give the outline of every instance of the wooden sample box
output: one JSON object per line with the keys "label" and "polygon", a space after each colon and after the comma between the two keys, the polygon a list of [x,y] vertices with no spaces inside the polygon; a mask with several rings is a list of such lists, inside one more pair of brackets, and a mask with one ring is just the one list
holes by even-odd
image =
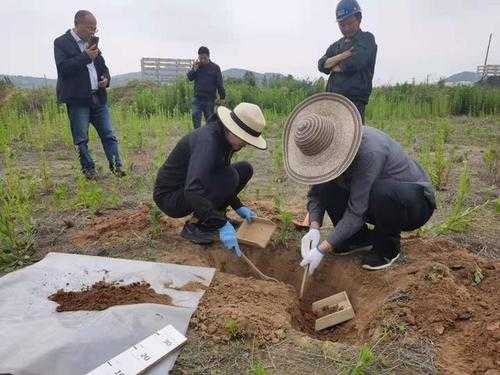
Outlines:
{"label": "wooden sample box", "polygon": [[338,306],[339,310],[316,319],[315,324],[315,330],[318,331],[346,321],[351,319],[355,316],[353,308],[345,291],[342,292],[312,303],[312,312],[319,315],[327,308],[334,308]]}
{"label": "wooden sample box", "polygon": [[240,226],[237,232],[237,236],[239,243],[247,245],[255,246],[259,247],[263,249],[266,248],[273,234],[277,227],[272,221],[266,219],[260,218],[255,218],[250,224],[245,220]]}

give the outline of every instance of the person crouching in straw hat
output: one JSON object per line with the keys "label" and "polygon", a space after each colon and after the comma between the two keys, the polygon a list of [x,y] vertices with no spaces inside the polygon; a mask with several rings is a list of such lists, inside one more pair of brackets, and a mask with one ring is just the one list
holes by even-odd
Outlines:
{"label": "person crouching in straw hat", "polygon": [[[310,275],[317,268],[325,254],[345,255],[362,250],[372,250],[363,258],[362,267],[369,270],[380,270],[388,267],[400,256],[400,232],[418,229],[428,221],[436,207],[433,189],[428,176],[421,166],[407,155],[398,143],[382,131],[362,124],[360,115],[354,104],[342,95],[331,93],[320,93],[312,96],[297,106],[287,120],[284,135],[285,168],[289,177],[297,182],[310,185],[307,207],[311,222],[309,232],[303,237],[301,247],[302,261],[300,266],[309,267]],[[320,228],[326,210],[335,227],[326,240],[320,242]],[[367,223],[374,225],[374,230],[368,230]]]}
{"label": "person crouching in straw hat", "polygon": [[248,103],[241,103],[232,110],[222,106],[218,107],[217,112],[209,118],[207,126],[197,129],[186,135],[179,141],[158,172],[153,195],[154,200],[160,210],[170,217],[179,218],[192,214],[196,222],[187,222],[180,235],[198,244],[210,244],[217,231],[224,246],[240,256],[240,252],[235,229],[225,215],[226,209],[230,205],[244,220],[251,221],[257,216],[252,210],[244,206],[237,196],[253,176],[253,169],[250,163],[242,161],[231,164],[232,155],[248,144],[263,150],[267,148],[267,143],[261,134],[265,124],[263,113],[257,105]]}

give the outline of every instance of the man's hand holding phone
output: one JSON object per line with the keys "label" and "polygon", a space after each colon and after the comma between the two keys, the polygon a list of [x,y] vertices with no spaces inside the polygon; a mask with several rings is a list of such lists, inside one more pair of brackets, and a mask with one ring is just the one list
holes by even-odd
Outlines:
{"label": "man's hand holding phone", "polygon": [[89,57],[93,60],[98,56],[99,52],[98,45],[99,39],[100,38],[96,36],[92,36],[89,41],[88,46],[85,50],[85,51]]}
{"label": "man's hand holding phone", "polygon": [[99,82],[99,87],[102,88],[106,88],[108,84],[108,79],[103,75],[102,74],[101,79]]}
{"label": "man's hand holding phone", "polygon": [[193,68],[195,71],[198,70],[198,69],[200,65],[200,63],[198,59],[196,59],[193,64]]}
{"label": "man's hand holding phone", "polygon": [[98,56],[99,52],[97,45],[93,44],[95,45],[90,46],[85,49],[85,51],[89,57],[93,60]]}

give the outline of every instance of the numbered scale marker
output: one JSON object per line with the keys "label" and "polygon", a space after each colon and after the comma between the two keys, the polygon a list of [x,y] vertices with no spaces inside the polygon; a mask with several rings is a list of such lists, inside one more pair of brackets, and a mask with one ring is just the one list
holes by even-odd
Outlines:
{"label": "numbered scale marker", "polygon": [[86,375],[136,375],[141,373],[156,363],[164,357],[184,343],[187,339],[171,325],[169,325],[160,330],[101,365]]}

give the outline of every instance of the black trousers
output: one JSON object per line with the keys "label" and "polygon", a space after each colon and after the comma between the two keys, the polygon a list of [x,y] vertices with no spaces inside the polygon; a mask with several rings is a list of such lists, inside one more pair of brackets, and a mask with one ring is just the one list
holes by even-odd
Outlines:
{"label": "black trousers", "polygon": [[[208,192],[207,198],[212,204],[216,210],[223,211],[230,205],[235,209],[239,208],[241,204],[237,196],[242,191],[253,176],[253,169],[250,163],[244,161],[234,163],[227,167],[217,171],[213,174],[211,179],[207,184],[206,188]],[[159,195],[154,195],[155,202],[162,212],[171,217],[176,218],[181,218],[190,215],[194,211],[184,192],[184,187],[177,190]],[[204,222],[211,223],[214,221],[212,217],[207,217],[203,219],[197,218],[203,225]]]}
{"label": "black trousers", "polygon": [[355,98],[350,98],[348,97],[349,100],[351,100],[358,110],[361,116],[363,125],[365,122],[365,111],[366,103]]}
{"label": "black trousers", "polygon": [[[375,227],[370,236],[373,242],[373,250],[384,256],[393,256],[400,251],[400,237],[401,231],[411,231],[417,229],[425,224],[433,214],[434,208],[424,195],[424,188],[420,185],[413,183],[409,183],[382,181],[375,181],[370,194],[368,211],[366,217],[366,222],[371,224]],[[334,225],[340,221],[347,207],[350,193],[345,189],[335,184],[329,184],[321,193],[320,199]],[[361,230],[352,237],[367,235],[368,229],[365,224]]]}

